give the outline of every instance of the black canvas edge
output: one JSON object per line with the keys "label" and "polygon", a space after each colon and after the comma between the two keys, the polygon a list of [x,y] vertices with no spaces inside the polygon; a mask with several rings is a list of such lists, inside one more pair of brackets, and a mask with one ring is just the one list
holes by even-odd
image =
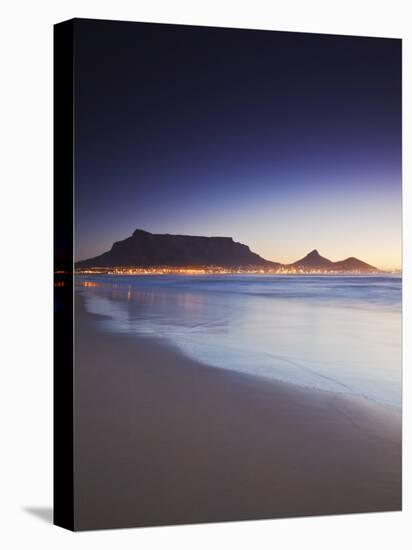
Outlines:
{"label": "black canvas edge", "polygon": [[53,171],[54,183],[54,351],[53,388],[54,392],[53,445],[53,460],[54,464],[53,483],[53,524],[74,531],[74,428],[73,385],[74,381],[73,346],[73,205],[73,136],[74,74],[73,70],[74,52],[74,25],[72,20],[54,25],[54,167]]}
{"label": "black canvas edge", "polygon": [[221,30],[230,31],[269,33],[275,32],[280,34],[297,35],[306,35],[322,37],[361,39],[365,39],[398,40],[402,40],[402,36],[387,36],[363,34],[346,34],[296,30],[291,29],[289,30],[271,28],[251,27],[224,25],[205,25],[198,23],[181,23],[158,21],[141,21],[122,19],[109,19],[97,18],[75,17],[69,21],[76,22],[110,24],[116,23],[137,25],[152,25],[168,27],[182,27],[187,29],[200,30],[213,30],[217,31]]}

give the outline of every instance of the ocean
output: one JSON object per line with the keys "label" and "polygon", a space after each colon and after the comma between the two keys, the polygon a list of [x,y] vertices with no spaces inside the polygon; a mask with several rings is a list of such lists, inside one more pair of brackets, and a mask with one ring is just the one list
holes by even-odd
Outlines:
{"label": "ocean", "polygon": [[168,342],[192,358],[213,367],[226,369],[322,390],[355,394],[391,407],[401,408],[401,278],[397,276],[302,276],[234,275],[179,276],[159,275],[146,276],[76,275],[76,291],[82,294],[88,312],[105,316],[95,320],[102,331],[127,333],[133,335],[145,335]]}

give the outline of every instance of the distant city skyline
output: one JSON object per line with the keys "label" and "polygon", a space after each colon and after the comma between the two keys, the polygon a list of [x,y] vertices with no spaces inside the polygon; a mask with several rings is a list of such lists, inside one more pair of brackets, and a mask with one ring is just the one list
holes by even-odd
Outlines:
{"label": "distant city skyline", "polygon": [[79,19],[75,51],[76,91],[75,120],[75,260],[91,258],[109,249],[114,241],[125,239],[138,228],[157,233],[232,237],[268,260],[289,264],[314,249],[335,261],[352,255],[384,270],[401,268],[401,46],[398,40],[291,33],[231,30],[166,25],[87,22],[87,29]]}

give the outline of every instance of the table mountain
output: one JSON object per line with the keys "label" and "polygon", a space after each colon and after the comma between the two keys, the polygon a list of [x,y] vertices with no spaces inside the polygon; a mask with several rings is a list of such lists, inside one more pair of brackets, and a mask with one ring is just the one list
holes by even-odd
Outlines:
{"label": "table mountain", "polygon": [[281,264],[277,262],[268,261],[252,251],[246,245],[236,242],[231,237],[213,237],[161,234],[153,234],[143,230],[137,229],[131,236],[121,241],[115,242],[110,250],[96,257],[77,262],[76,268],[146,267],[155,267],[166,266],[184,268],[184,267],[215,266],[227,268],[262,268],[266,270],[275,271],[330,272],[354,272],[367,273],[380,272],[377,268],[353,257],[334,262],[320,255],[317,249],[313,250],[303,258],[291,264]]}
{"label": "table mountain", "polygon": [[210,266],[235,267],[260,266],[274,269],[281,266],[280,264],[266,260],[250,250],[248,246],[237,242],[228,237],[212,237],[160,234],[153,234],[149,232],[137,229],[132,235],[124,240],[114,243],[110,250],[96,257],[77,262],[75,268],[106,267],[128,267],[139,266],[144,267],[169,266],[177,267],[192,266]]}

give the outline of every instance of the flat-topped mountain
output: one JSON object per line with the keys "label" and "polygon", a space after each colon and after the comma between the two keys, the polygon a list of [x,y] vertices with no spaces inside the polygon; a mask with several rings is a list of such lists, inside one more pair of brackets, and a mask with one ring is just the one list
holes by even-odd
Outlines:
{"label": "flat-topped mountain", "polygon": [[160,234],[153,234],[149,232],[137,229],[132,235],[124,240],[114,243],[110,250],[96,257],[77,262],[75,268],[106,267],[144,267],[169,266],[177,267],[194,266],[220,266],[229,268],[255,266],[273,268],[280,267],[280,264],[266,260],[250,250],[248,246],[234,241],[228,237],[212,237]]}
{"label": "flat-topped mountain", "polygon": [[356,258],[352,257],[339,261],[334,262],[320,255],[318,251],[315,249],[308,254],[303,258],[289,265],[294,268],[305,271],[318,270],[322,271],[347,272],[355,272],[370,273],[379,271],[377,268]]}
{"label": "flat-topped mountain", "polygon": [[96,257],[77,262],[75,267],[79,269],[96,268],[153,268],[165,266],[176,268],[217,267],[231,269],[263,269],[270,272],[332,272],[343,273],[348,272],[367,273],[380,272],[377,268],[353,257],[334,262],[320,255],[316,249],[312,251],[303,258],[291,264],[283,264],[266,260],[252,251],[244,244],[236,242],[231,237],[210,237],[163,234],[153,234],[143,230],[137,229],[131,236],[121,241],[115,242],[110,250]]}

